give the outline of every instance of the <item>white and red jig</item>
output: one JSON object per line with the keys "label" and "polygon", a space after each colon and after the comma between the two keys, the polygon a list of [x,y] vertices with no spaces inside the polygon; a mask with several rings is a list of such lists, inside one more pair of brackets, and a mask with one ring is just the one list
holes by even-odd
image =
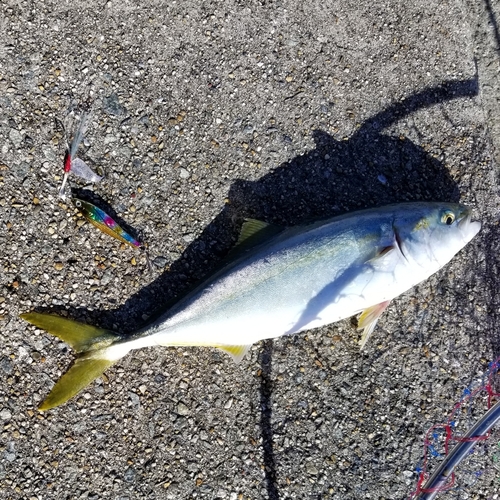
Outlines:
{"label": "white and red jig", "polygon": [[99,182],[102,178],[102,176],[97,175],[85,162],[76,156],[79,146],[82,141],[87,128],[90,114],[84,113],[81,119],[70,146],[68,144],[64,162],[64,177],[58,194],[60,198],[66,198],[65,188],[70,172],[79,177],[93,183]]}

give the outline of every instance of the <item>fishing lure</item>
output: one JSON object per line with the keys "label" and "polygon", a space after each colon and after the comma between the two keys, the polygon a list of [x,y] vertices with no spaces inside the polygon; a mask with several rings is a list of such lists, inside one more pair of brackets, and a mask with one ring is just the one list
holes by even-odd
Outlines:
{"label": "fishing lure", "polygon": [[97,175],[84,161],[76,157],[76,154],[79,146],[82,141],[88,125],[89,115],[85,113],[82,116],[81,120],[73,138],[71,145],[68,145],[64,161],[64,175],[61,187],[59,191],[59,197],[65,198],[65,186],[70,172],[79,177],[94,183],[99,182],[102,178],[102,176]]}
{"label": "fishing lure", "polygon": [[142,244],[121,228],[117,222],[100,208],[89,202],[73,197],[72,199],[74,204],[89,222],[105,233],[135,248],[141,247]]}

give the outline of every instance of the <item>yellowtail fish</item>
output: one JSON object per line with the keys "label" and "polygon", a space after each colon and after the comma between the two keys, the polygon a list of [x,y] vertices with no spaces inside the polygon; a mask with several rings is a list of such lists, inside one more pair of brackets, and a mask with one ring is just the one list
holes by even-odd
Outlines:
{"label": "yellowtail fish", "polygon": [[212,346],[227,352],[238,363],[254,342],[323,326],[360,313],[359,326],[363,331],[361,345],[365,344],[379,317],[391,300],[436,272],[475,236],[481,227],[480,222],[472,222],[470,209],[462,205],[445,203],[407,203],[349,213],[313,224],[282,229],[252,220],[244,224],[240,239],[229,263],[204,281],[152,323],[129,336],[47,314],[29,313],[21,315],[23,319],[55,335],[70,345],[78,355],[74,364],[58,381],[39,410],[46,410],[62,404],[80,391],[104,371],[132,350],[149,346]]}

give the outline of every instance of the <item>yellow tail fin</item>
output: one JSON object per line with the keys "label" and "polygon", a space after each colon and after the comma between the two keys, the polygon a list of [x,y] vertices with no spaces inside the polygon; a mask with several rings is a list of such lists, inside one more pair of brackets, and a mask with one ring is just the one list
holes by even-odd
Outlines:
{"label": "yellow tail fin", "polygon": [[112,353],[108,348],[121,337],[116,333],[53,315],[38,313],[28,313],[20,315],[21,318],[38,327],[46,330],[70,345],[76,352],[80,354],[68,371],[61,377],[45,400],[38,409],[42,411],[53,408],[62,404],[78,393],[118,360],[127,353],[128,349],[114,349]]}

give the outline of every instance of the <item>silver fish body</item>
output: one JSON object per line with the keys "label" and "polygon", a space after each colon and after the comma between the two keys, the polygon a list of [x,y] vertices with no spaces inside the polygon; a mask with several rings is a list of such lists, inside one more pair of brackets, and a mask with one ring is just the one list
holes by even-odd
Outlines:
{"label": "silver fish body", "polygon": [[[408,203],[350,213],[311,225],[290,228],[242,256],[181,300],[156,323],[138,333],[145,345],[249,345],[257,341],[318,327],[349,317],[371,307],[394,298],[428,277],[445,265],[479,230],[481,224],[470,221],[470,210],[460,205],[434,203]],[[447,225],[446,214],[454,220]]]}

